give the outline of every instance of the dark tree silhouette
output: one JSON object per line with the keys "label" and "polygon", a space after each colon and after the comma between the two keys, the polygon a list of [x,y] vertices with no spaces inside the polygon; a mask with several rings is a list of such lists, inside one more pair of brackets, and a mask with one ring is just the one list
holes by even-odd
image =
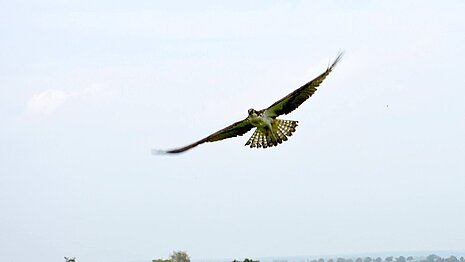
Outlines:
{"label": "dark tree silhouette", "polygon": [[457,257],[452,255],[451,256],[445,259],[444,261],[447,262],[459,262],[459,258],[458,260]]}
{"label": "dark tree silhouette", "polygon": [[372,258],[370,257],[365,257],[363,261],[364,262],[372,262]]}
{"label": "dark tree silhouette", "polygon": [[440,262],[442,260],[441,257],[437,256],[439,255],[432,254],[430,255],[428,255],[426,259],[427,259],[428,262]]}

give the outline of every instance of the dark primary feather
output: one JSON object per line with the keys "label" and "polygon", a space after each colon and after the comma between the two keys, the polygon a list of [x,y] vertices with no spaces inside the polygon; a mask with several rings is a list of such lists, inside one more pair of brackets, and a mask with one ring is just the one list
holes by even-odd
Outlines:
{"label": "dark primary feather", "polygon": [[272,117],[276,117],[283,114],[287,114],[291,112],[297,108],[305,101],[314,94],[317,88],[342,58],[344,53],[342,51],[337,57],[333,63],[328,67],[326,71],[316,78],[297,89],[285,97],[276,102],[272,105],[266,109],[268,116]]}
{"label": "dark primary feather", "polygon": [[167,154],[180,153],[186,151],[203,143],[208,142],[212,142],[221,140],[238,136],[241,136],[251,130],[254,126],[249,122],[247,118],[237,122],[229,126],[214,133],[209,136],[191,144],[183,147],[170,150],[152,150],[152,154],[164,154],[169,153]]}

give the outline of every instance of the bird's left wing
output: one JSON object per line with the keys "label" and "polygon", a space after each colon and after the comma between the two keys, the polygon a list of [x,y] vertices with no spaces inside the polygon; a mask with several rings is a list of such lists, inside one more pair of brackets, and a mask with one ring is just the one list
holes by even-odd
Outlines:
{"label": "bird's left wing", "polygon": [[297,89],[285,97],[276,102],[266,109],[267,116],[272,117],[276,117],[283,114],[287,114],[291,112],[297,108],[305,101],[314,94],[317,88],[342,58],[344,52],[341,52],[330,66],[328,66],[327,70],[320,75],[316,78]]}
{"label": "bird's left wing", "polygon": [[208,136],[198,141],[186,146],[179,148],[168,150],[160,150],[152,149],[152,154],[171,154],[180,153],[186,151],[203,143],[208,142],[212,142],[221,140],[238,136],[241,136],[246,133],[254,127],[247,118],[245,120],[239,121]]}

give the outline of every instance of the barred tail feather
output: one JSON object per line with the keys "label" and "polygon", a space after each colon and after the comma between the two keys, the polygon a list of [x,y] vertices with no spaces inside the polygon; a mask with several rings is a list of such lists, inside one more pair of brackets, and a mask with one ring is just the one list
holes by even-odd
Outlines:
{"label": "barred tail feather", "polygon": [[273,129],[277,129],[281,131],[285,136],[291,136],[296,129],[298,121],[287,120],[275,119],[273,122]]}
{"label": "barred tail feather", "polygon": [[250,145],[250,148],[254,148],[255,147],[259,148],[264,147],[264,148],[268,147],[268,146],[265,134],[262,132],[257,128],[253,134],[249,139],[245,145]]}
{"label": "barred tail feather", "polygon": [[274,119],[272,123],[272,129],[264,130],[257,128],[245,145],[249,145],[251,149],[252,148],[266,148],[276,146],[284,141],[288,141],[288,136],[291,136],[296,129],[298,121]]}

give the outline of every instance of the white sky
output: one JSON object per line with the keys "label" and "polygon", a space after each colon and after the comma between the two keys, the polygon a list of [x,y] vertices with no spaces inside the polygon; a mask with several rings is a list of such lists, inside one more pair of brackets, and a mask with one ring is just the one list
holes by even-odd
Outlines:
{"label": "white sky", "polygon": [[[464,54],[465,38],[465,1],[252,1],[229,1],[228,5],[213,1],[171,2],[137,1],[46,1],[0,1],[0,261],[63,261],[63,256],[76,256],[79,261],[134,261],[165,257],[173,250],[186,250],[194,259],[333,254],[427,250],[465,250],[465,102]],[[299,127],[290,140],[276,148],[253,150],[243,146],[251,134],[218,143],[207,144],[175,157],[151,157],[150,149],[183,146],[245,117],[249,107],[264,108],[322,72],[340,50],[346,50],[346,56],[313,97],[285,119],[299,120]]]}

